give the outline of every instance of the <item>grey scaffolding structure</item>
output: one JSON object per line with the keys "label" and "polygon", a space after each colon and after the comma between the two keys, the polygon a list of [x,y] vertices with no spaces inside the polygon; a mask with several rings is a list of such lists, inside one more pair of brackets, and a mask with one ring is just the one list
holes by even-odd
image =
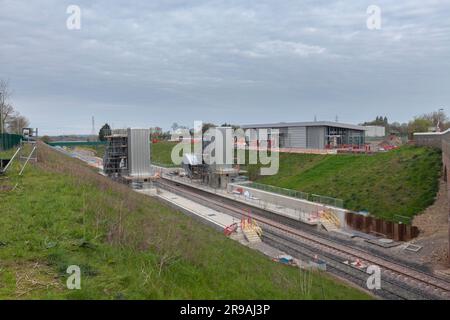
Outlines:
{"label": "grey scaffolding structure", "polygon": [[111,135],[106,136],[106,144],[104,157],[103,162],[103,167],[104,173],[110,176],[117,176],[126,175],[128,170],[128,136],[126,130],[114,130]]}

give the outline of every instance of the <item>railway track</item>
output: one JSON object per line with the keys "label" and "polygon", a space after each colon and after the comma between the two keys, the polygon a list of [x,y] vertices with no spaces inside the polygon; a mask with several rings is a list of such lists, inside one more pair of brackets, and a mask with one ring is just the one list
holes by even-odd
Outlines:
{"label": "railway track", "polygon": [[[327,272],[332,274],[343,280],[348,281],[362,288],[366,288],[366,283],[368,275],[365,271],[342,263],[337,256],[321,252],[321,260],[325,261],[327,266]],[[293,243],[290,240],[266,230],[264,230],[263,239],[267,244],[274,246],[293,256],[305,261],[313,261],[318,252],[316,248],[300,243]],[[423,299],[422,295],[413,294],[407,289],[402,286],[398,287],[396,284],[384,279],[382,283],[382,288],[371,293],[381,298],[390,300],[419,299]]]}
{"label": "railway track", "polygon": [[[389,299],[450,299],[450,282],[410,267],[383,258],[372,254],[362,249],[337,242],[277,221],[278,216],[270,213],[263,215],[258,213],[263,210],[252,211],[252,218],[260,223],[265,235],[265,240],[293,255],[311,259],[316,255],[320,255],[327,263],[330,272],[346,279],[364,288],[366,286],[361,281],[368,278],[368,274],[364,271],[343,263],[345,261],[354,261],[358,259],[365,265],[378,265],[382,271],[382,289],[374,292],[378,296]],[[163,188],[178,194],[194,199],[208,206],[239,218],[248,216],[243,210],[253,207],[246,206],[239,202],[192,187],[161,178],[157,183]]]}

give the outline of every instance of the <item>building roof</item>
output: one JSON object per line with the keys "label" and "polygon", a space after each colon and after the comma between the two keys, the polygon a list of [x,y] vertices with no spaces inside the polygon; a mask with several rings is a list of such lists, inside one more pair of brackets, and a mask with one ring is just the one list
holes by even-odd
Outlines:
{"label": "building roof", "polygon": [[363,126],[341,123],[329,121],[314,121],[312,122],[282,122],[278,123],[256,124],[244,125],[240,126],[244,129],[257,128],[273,128],[294,127],[307,127],[326,126],[337,127],[349,129],[365,131],[367,129]]}

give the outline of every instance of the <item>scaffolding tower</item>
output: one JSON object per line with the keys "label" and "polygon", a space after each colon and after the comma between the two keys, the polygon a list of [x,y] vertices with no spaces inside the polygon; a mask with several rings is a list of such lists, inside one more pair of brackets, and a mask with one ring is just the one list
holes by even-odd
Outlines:
{"label": "scaffolding tower", "polygon": [[104,157],[103,162],[103,169],[105,174],[111,176],[121,176],[127,174],[128,163],[128,134],[122,130],[114,130],[110,135],[106,136],[106,144]]}
{"label": "scaffolding tower", "polygon": [[122,130],[123,129],[115,130],[106,137],[107,142],[105,152],[103,170],[106,175],[123,182],[141,188],[153,178],[150,161],[150,129],[133,129],[129,128]]}

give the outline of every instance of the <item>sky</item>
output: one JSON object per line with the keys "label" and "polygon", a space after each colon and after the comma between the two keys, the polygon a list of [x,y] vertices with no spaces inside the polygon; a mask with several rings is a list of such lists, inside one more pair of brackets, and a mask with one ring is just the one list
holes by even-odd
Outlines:
{"label": "sky", "polygon": [[[225,122],[237,124],[324,120],[357,123],[372,120],[378,115],[387,116],[390,121],[406,122],[416,115],[444,108],[450,115],[450,0],[375,1],[289,0],[172,0],[132,1],[0,0],[0,79],[8,80],[13,93],[10,102],[38,128],[41,134],[87,134],[91,132],[91,117],[95,117],[96,131],[106,121],[114,128],[159,126],[169,130],[173,122],[190,127],[195,119],[220,124]],[[67,29],[68,5],[76,5],[81,9],[80,30]],[[367,28],[367,7],[377,5],[381,11],[381,28]]]}

